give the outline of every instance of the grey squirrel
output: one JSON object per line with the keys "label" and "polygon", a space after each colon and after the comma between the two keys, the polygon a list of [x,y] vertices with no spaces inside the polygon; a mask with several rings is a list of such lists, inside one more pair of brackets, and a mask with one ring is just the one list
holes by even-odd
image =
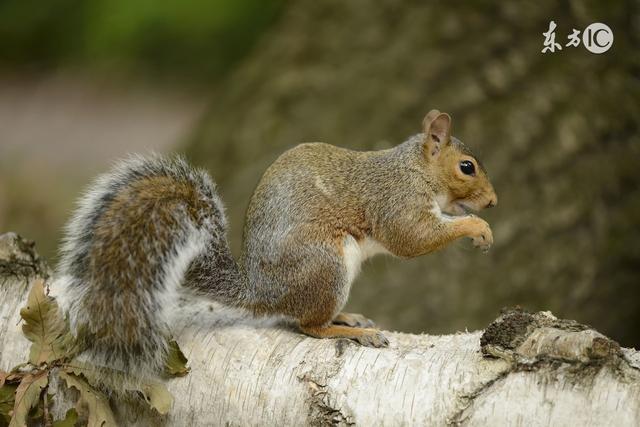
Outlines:
{"label": "grey squirrel", "polygon": [[96,365],[122,371],[134,381],[156,376],[164,364],[174,304],[183,289],[197,292],[199,297],[246,310],[256,316],[282,315],[295,321],[302,333],[319,338],[348,338],[370,347],[387,347],[387,338],[365,317],[341,312],[362,261],[377,253],[388,253],[400,257],[414,257],[432,252],[459,238],[469,236],[477,247],[487,250],[494,240],[488,223],[469,213],[497,204],[497,197],[482,164],[463,143],[450,135],[451,118],[433,109],[423,120],[423,132],[388,150],[357,152],[321,143],[302,144],[285,152],[267,169],[254,191],[247,210],[242,255],[239,263],[232,257],[226,238],[227,218],[213,182],[206,172],[190,167],[181,157],[132,157],[118,164],[112,171],[99,177],[78,203],[78,207],[66,230],[56,280],[61,307],[69,316],[71,328],[85,348],[84,357]]}

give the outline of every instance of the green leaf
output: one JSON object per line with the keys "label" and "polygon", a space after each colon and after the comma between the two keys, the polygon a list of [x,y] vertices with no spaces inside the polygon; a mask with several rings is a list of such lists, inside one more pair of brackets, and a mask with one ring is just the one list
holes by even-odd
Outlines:
{"label": "green leaf", "polygon": [[64,419],[58,420],[53,423],[53,427],[74,427],[78,419],[78,414],[75,408],[72,408],[67,411]]}
{"label": "green leaf", "polygon": [[105,395],[95,389],[82,378],[71,373],[60,371],[60,378],[63,379],[68,387],[77,389],[80,394],[80,398],[76,406],[76,408],[79,414],[86,414],[88,419],[87,427],[106,427],[117,426],[114,416],[109,404],[108,400]]}
{"label": "green leaf", "polygon": [[71,356],[75,349],[75,341],[69,330],[69,326],[54,299],[44,293],[44,281],[40,279],[35,281],[30,291],[27,302],[27,306],[21,309],[20,313],[25,322],[22,328],[23,333],[32,344],[30,351],[29,360],[32,364],[37,365]]}
{"label": "green leaf", "polygon": [[168,344],[168,351],[167,358],[165,362],[165,373],[170,376],[175,377],[179,377],[184,376],[191,370],[186,365],[188,361],[175,340],[171,340]]}
{"label": "green leaf", "polygon": [[7,426],[11,418],[10,413],[13,409],[15,402],[15,396],[17,385],[9,384],[4,384],[0,389],[0,426]]}
{"label": "green leaf", "polygon": [[30,410],[38,404],[42,389],[48,385],[48,371],[42,371],[35,374],[29,374],[24,377],[18,386],[15,393],[15,401],[11,421],[8,427],[25,427]]}
{"label": "green leaf", "polygon": [[158,383],[150,383],[142,386],[142,392],[146,400],[150,407],[156,410],[159,414],[164,415],[170,411],[173,403],[173,397],[164,384]]}

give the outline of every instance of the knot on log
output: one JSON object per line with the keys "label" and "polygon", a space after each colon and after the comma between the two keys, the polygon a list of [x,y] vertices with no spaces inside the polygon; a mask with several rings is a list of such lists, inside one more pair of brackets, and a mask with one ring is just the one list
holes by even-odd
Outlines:
{"label": "knot on log", "polygon": [[[50,271],[44,260],[42,260],[35,250],[35,242],[25,239],[13,232],[11,232],[0,235],[0,277],[4,278],[11,277],[19,279],[28,279],[34,276],[39,276],[47,279],[50,275]],[[23,281],[28,282],[28,280]]]}
{"label": "knot on log", "polygon": [[506,310],[486,328],[481,338],[481,348],[484,355],[502,358],[520,364],[531,364],[542,361],[560,361],[570,363],[593,364],[602,364],[608,362],[618,362],[622,354],[620,346],[616,341],[612,340],[587,326],[572,320],[559,319],[549,312],[543,312],[531,313],[518,308]]}
{"label": "knot on log", "polygon": [[343,409],[336,407],[335,402],[332,401],[327,384],[318,381],[305,374],[297,379],[307,385],[310,397],[309,400],[309,424],[313,426],[324,426],[331,425],[350,426],[355,425],[354,418]]}

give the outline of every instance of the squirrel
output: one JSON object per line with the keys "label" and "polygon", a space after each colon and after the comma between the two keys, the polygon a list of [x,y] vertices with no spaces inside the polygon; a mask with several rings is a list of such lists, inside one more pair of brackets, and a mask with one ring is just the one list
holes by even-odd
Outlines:
{"label": "squirrel", "polygon": [[84,357],[97,366],[112,368],[140,381],[158,376],[164,365],[176,299],[183,290],[230,307],[241,308],[256,316],[282,316],[294,320],[302,333],[318,338],[348,338],[368,347],[387,347],[388,340],[366,317],[342,312],[362,261],[380,252],[407,259],[432,252],[461,237],[470,237],[476,247],[486,250],[494,243],[490,225],[471,213],[497,204],[497,196],[481,161],[459,140],[450,135],[451,117],[434,109],[424,117],[422,131],[394,148],[378,151],[354,151],[322,143],[304,143],[284,152],[263,174],[249,202],[243,234],[242,254],[238,263],[232,255],[226,238],[227,220],[215,184],[205,171],[190,166],[182,157],[134,156],[118,163],[113,170],[99,177],[79,200],[77,209],[67,226],[56,276],[57,298],[84,350]]}

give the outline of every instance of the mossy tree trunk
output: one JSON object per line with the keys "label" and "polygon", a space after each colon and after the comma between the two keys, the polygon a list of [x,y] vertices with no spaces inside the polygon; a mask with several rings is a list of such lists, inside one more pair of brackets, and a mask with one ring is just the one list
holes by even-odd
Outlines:
{"label": "mossy tree trunk", "polygon": [[[499,207],[485,215],[493,227],[496,244],[488,256],[481,256],[463,242],[427,258],[406,261],[376,259],[353,285],[351,309],[368,315],[387,327],[408,331],[448,332],[485,325],[500,306],[520,304],[532,310],[546,309],[596,326],[627,345],[640,344],[640,329],[629,326],[640,324],[640,292],[637,287],[640,265],[640,176],[637,171],[640,157],[639,4],[633,1],[517,2],[470,2],[330,0],[319,2],[291,1],[272,31],[217,91],[209,112],[186,147],[190,158],[209,168],[219,183],[230,213],[234,250],[239,248],[244,209],[261,173],[282,151],[302,141],[321,141],[355,149],[387,148],[418,132],[423,115],[433,107],[452,114],[455,134],[473,148],[485,163],[499,195]],[[573,28],[582,30],[595,21],[611,26],[615,39],[612,49],[597,56],[580,46],[542,55],[543,41],[551,20],[557,22],[556,39],[564,45]]]}

